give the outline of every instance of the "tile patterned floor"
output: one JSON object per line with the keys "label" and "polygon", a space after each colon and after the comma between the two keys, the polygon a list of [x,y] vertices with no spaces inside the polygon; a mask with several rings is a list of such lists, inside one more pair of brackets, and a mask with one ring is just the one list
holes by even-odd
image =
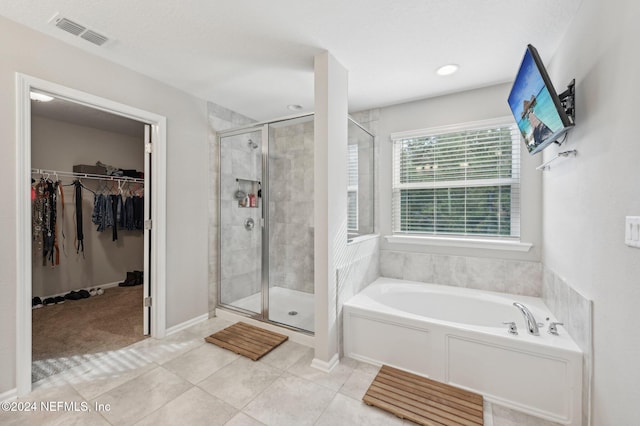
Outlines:
{"label": "tile patterned floor", "polygon": [[[377,372],[377,367],[345,358],[332,373],[326,374],[309,367],[314,352],[311,348],[288,341],[258,361],[254,362],[204,341],[204,337],[232,324],[222,319],[211,319],[162,340],[148,339],[118,351],[93,356],[71,369],[36,383],[32,393],[18,402],[35,402],[38,410],[34,412],[0,412],[0,425],[170,425],[183,424],[188,425],[273,426],[306,425],[413,425],[377,408],[366,406],[361,399]],[[494,422],[490,404],[485,405],[485,424],[489,426],[508,426],[522,424],[523,415],[513,416],[508,409],[501,409]],[[45,411],[40,409],[42,402],[67,403],[67,410]],[[549,425],[531,418],[527,424]]]}

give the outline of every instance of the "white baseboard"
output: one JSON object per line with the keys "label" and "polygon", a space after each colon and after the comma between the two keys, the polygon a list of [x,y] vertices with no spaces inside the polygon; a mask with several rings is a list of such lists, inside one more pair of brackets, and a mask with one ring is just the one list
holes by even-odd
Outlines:
{"label": "white baseboard", "polygon": [[168,336],[178,332],[209,319],[209,313],[204,314],[192,319],[176,325],[166,329],[165,335]]}
{"label": "white baseboard", "polygon": [[328,362],[324,361],[314,358],[311,363],[311,367],[315,368],[321,371],[326,373],[330,373],[339,363],[339,354],[335,354]]}
{"label": "white baseboard", "polygon": [[0,401],[5,402],[3,401],[8,401],[13,400],[17,398],[17,389],[15,388],[4,392],[0,394]]}

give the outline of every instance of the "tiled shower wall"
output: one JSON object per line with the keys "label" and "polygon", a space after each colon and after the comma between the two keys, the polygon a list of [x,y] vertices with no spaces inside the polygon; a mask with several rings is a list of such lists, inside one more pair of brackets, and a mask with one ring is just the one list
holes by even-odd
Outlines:
{"label": "tiled shower wall", "polygon": [[313,120],[305,123],[300,123],[271,129],[273,141],[269,148],[269,281],[271,287],[277,286],[309,293],[314,293],[314,229],[313,225],[314,207],[314,149],[313,145],[314,135]]}
{"label": "tiled shower wall", "polygon": [[209,140],[209,190],[207,195],[208,199],[209,223],[208,252],[209,310],[210,316],[214,316],[215,308],[217,304],[218,294],[218,252],[219,230],[218,218],[219,216],[219,169],[220,165],[219,156],[219,147],[217,139],[217,132],[251,124],[254,120],[232,111],[213,103],[209,102],[207,105],[208,109],[208,118],[210,127]]}
{"label": "tiled shower wall", "polygon": [[[243,206],[235,197],[236,190],[241,190],[248,194],[253,194],[257,196],[262,175],[262,150],[261,131],[231,136],[222,138],[220,149],[220,166],[221,186],[220,203],[221,227],[220,231],[221,257],[221,273],[220,300],[226,304],[231,304],[239,299],[258,293],[261,286],[262,245],[262,229],[260,225],[262,201],[259,197],[255,207]],[[244,223],[253,219],[254,227],[248,230]]]}

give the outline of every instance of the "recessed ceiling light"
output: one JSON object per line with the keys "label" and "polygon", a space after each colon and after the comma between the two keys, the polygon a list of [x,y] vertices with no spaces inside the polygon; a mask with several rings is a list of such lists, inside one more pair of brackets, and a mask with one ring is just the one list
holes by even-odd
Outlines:
{"label": "recessed ceiling light", "polygon": [[288,107],[287,108],[292,111],[301,111],[303,108],[303,106],[296,104],[290,104],[286,106]]}
{"label": "recessed ceiling light", "polygon": [[35,92],[31,91],[33,92],[30,92],[30,99],[35,101],[44,102],[48,102],[54,99],[52,96],[46,95],[41,93]]}
{"label": "recessed ceiling light", "polygon": [[441,76],[445,76],[453,74],[458,71],[459,67],[457,64],[448,64],[442,66],[436,70],[436,73]]}

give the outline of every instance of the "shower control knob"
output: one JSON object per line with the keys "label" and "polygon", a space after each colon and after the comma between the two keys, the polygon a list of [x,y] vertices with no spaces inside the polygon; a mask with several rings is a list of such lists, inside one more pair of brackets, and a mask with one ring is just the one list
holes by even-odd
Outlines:
{"label": "shower control knob", "polygon": [[255,224],[253,218],[247,218],[244,223],[244,226],[247,231],[251,231],[254,228]]}

